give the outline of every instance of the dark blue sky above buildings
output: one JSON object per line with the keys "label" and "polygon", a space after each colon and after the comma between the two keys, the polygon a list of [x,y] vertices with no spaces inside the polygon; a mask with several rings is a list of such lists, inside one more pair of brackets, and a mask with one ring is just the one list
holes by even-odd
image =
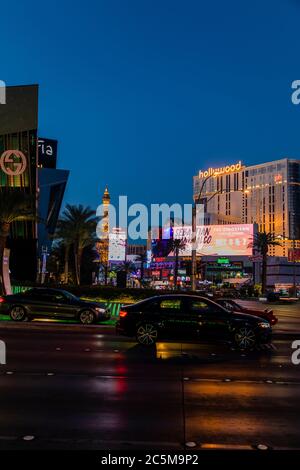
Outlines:
{"label": "dark blue sky above buildings", "polygon": [[300,107],[291,103],[291,82],[300,78],[300,0],[276,0],[243,2],[235,0],[209,2],[198,0],[131,0],[87,1],[66,0],[47,2],[13,0],[1,5],[1,51],[0,78],[10,85],[36,83],[40,84],[39,135],[59,139],[59,167],[72,170],[65,202],[88,204],[95,207],[100,201],[102,191],[107,183],[114,201],[119,194],[127,194],[130,202],[156,203],[191,202],[192,176],[201,168],[235,162],[240,159],[246,164],[263,162],[287,156],[300,158]]}

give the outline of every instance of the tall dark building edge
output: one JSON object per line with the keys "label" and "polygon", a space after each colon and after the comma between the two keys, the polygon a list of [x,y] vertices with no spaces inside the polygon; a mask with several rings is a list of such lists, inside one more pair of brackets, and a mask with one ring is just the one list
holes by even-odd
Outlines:
{"label": "tall dark building edge", "polygon": [[[0,190],[5,187],[13,188],[32,194],[37,194],[37,139],[38,117],[38,85],[6,87],[6,104],[0,106],[0,153],[1,157],[0,178]],[[37,260],[37,228],[35,222],[17,222],[12,225],[8,245],[11,250],[10,268],[12,279],[23,280],[34,280],[36,276]],[[16,154],[12,154],[4,158],[3,153],[9,150],[19,150],[26,157],[19,171],[15,171],[20,164],[20,157]]]}
{"label": "tall dark building edge", "polygon": [[38,224],[38,252],[40,260],[45,252],[49,253],[51,249],[53,239],[66,186],[69,174],[69,171],[57,169],[58,145],[58,141],[53,139],[38,137],[38,171],[39,193],[39,200],[38,213],[39,217],[42,222]]}
{"label": "tall dark building edge", "polygon": [[6,92],[6,105],[0,105],[0,198],[1,196],[1,189],[7,187],[37,196],[37,213],[42,223],[30,222],[18,222],[12,224],[8,245],[11,251],[10,260],[10,267],[12,281],[21,281],[26,280],[35,281],[37,277],[38,259],[44,246],[50,251],[51,245],[51,237],[55,231],[69,172],[65,170],[57,170],[57,141],[53,139],[38,138],[38,85],[19,86],[7,87]]}

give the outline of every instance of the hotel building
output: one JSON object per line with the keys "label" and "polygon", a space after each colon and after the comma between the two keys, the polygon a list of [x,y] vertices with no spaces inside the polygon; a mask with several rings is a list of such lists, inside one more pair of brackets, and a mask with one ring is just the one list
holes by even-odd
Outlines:
{"label": "hotel building", "polygon": [[193,193],[194,201],[204,204],[205,216],[205,224],[227,224],[238,223],[249,224],[256,223],[259,231],[271,232],[281,239],[282,246],[270,248],[269,253],[272,256],[288,257],[288,250],[292,248],[300,248],[300,160],[285,158],[279,160],[256,165],[246,166],[239,162],[234,165],[200,171],[193,179]]}

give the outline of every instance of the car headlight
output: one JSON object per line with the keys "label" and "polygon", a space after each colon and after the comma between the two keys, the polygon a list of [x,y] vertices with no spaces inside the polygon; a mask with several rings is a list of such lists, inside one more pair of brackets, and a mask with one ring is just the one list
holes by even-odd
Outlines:
{"label": "car headlight", "polygon": [[265,322],[261,322],[257,325],[261,328],[267,328],[267,329],[271,328],[270,324]]}
{"label": "car headlight", "polygon": [[105,309],[98,307],[96,307],[95,310],[99,313],[103,313],[104,314],[105,313]]}

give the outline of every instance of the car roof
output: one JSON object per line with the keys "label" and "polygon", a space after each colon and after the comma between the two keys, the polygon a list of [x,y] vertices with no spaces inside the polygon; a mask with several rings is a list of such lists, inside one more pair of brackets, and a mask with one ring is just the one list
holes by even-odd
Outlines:
{"label": "car roof", "polygon": [[33,292],[31,291],[38,292],[48,292],[59,293],[63,292],[63,289],[59,289],[44,287],[32,287],[26,292]]}
{"label": "car roof", "polygon": [[182,293],[184,294],[164,294],[150,297],[131,305],[135,305],[139,303],[144,303],[157,300],[161,300],[166,299],[164,300],[173,299],[185,299],[183,298],[190,299],[208,301],[225,310],[226,310],[226,308],[219,304],[213,299],[202,296],[195,294],[186,294]]}
{"label": "car roof", "polygon": [[203,296],[195,294],[187,294],[181,293],[183,294],[163,294],[150,297],[146,299],[143,300],[145,301],[156,300],[180,298],[194,299],[207,300],[214,302],[214,299],[213,299]]}

